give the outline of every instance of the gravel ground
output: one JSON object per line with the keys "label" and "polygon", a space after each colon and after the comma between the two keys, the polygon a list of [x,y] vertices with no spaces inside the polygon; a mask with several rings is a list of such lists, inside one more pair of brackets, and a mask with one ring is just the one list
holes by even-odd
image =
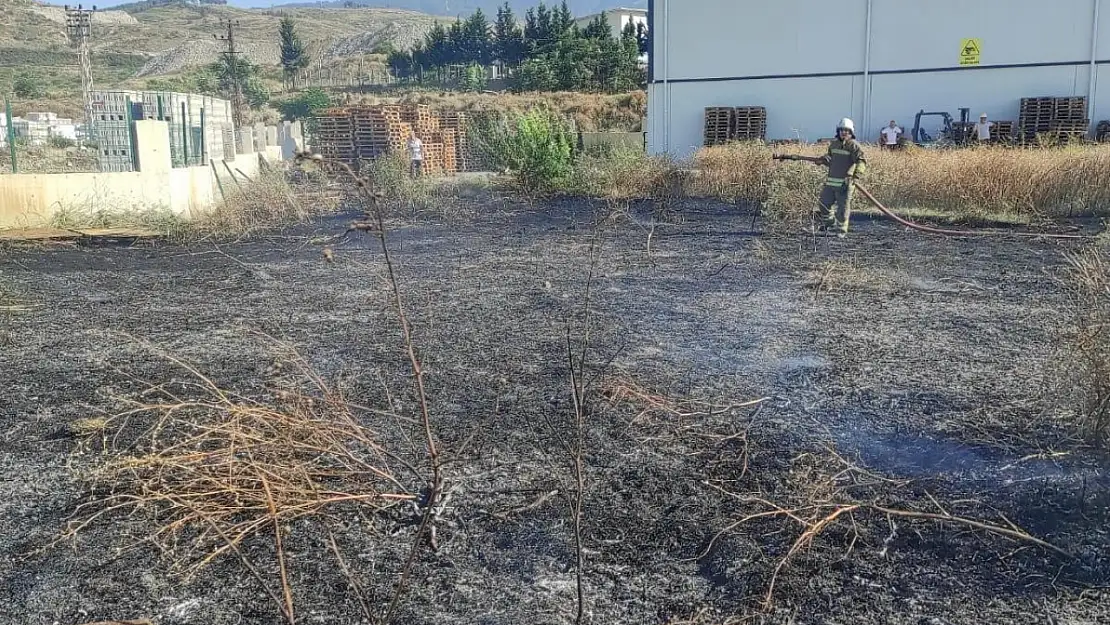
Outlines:
{"label": "gravel ground", "polygon": [[[1064,298],[1054,278],[1068,244],[1040,241],[936,238],[865,220],[848,239],[814,244],[809,237],[763,238],[750,233],[751,218],[719,205],[688,205],[684,223],[657,227],[648,256],[643,218],[606,229],[591,290],[590,398],[584,438],[586,487],[582,520],[586,617],[590,623],[736,622],[817,624],[1110,623],[1109,459],[1074,442],[1065,423],[1044,416],[1045,393]],[[318,239],[345,227],[335,219],[236,244],[23,246],[0,250],[0,294],[23,307],[0,314],[0,410],[0,623],[25,625],[147,618],[161,624],[278,623],[279,609],[234,557],[221,558],[188,583],[170,572],[180,553],[161,553],[141,540],[146,516],[106,516],[70,541],[51,546],[87,494],[73,478],[99,460],[70,426],[137,389],[136,379],[159,384],[184,376],[172,363],[135,343],[141,339],[195,365],[226,389],[261,398],[275,356],[258,330],[295,344],[323,377],[342,380],[353,403],[415,415],[406,363],[375,240],[353,237],[335,248],[335,263],[324,262]],[[427,377],[433,420],[447,457],[445,486],[452,496],[437,525],[437,552],[422,551],[396,623],[570,623],[576,615],[576,552],[566,495],[575,489],[565,444],[574,438],[566,353],[566,323],[579,346],[595,206],[569,201],[529,206],[494,201],[467,220],[430,218],[397,226],[389,240]],[[359,585],[354,591],[331,557],[318,525],[293,523],[284,539],[299,623],[360,623],[359,595],[378,613],[387,602],[415,532],[410,514],[361,515],[346,511],[326,521]],[[734,522],[774,504],[797,511],[813,504],[855,504],[773,575],[804,527],[784,515]],[[886,514],[875,507],[1014,525],[1066,551],[1068,555],[956,523]],[[364,414],[396,454],[419,464],[412,425]],[[243,549],[273,590],[278,588],[274,547],[262,535]],[[615,392],[650,387],[656,409]],[[774,577],[773,605],[762,604]]]}

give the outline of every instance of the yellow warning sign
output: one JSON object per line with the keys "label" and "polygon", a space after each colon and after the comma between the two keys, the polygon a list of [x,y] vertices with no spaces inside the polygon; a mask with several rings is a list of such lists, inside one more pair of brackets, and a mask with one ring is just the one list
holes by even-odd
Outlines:
{"label": "yellow warning sign", "polygon": [[982,46],[981,40],[977,38],[972,38],[968,39],[963,39],[961,43],[960,58],[960,66],[979,65]]}

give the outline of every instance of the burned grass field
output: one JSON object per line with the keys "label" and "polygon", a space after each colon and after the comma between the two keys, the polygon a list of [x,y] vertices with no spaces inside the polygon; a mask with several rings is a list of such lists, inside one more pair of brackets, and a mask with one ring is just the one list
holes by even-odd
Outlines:
{"label": "burned grass field", "polygon": [[0,624],[146,619],[159,624],[340,623],[563,623],[589,623],[1105,623],[1110,565],[1107,459],[1078,438],[1066,411],[1055,409],[1060,330],[1068,321],[1060,276],[1071,243],[1043,240],[931,237],[878,222],[861,222],[851,237],[817,245],[807,236],[757,237],[750,218],[719,204],[684,205],[684,222],[649,228],[640,212],[593,227],[601,206],[568,201],[543,206],[493,202],[463,222],[431,218],[389,225],[388,245],[423,379],[438,461],[433,513],[422,514],[432,486],[423,411],[380,247],[373,234],[354,234],[324,250],[323,239],[343,231],[346,220],[325,220],[244,242],[5,248],[0,256],[0,381],[4,389],[0,468]]}

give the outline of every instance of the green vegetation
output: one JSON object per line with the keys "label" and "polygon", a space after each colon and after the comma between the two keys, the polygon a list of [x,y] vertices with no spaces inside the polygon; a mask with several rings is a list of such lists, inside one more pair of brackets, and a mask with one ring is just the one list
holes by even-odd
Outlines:
{"label": "green vegetation", "polygon": [[628,91],[643,84],[644,78],[638,59],[646,40],[644,31],[630,24],[619,37],[614,37],[605,19],[600,16],[584,29],[577,29],[565,2],[551,10],[543,3],[528,11],[523,29],[517,25],[516,18],[508,4],[500,8],[495,24],[491,26],[481,9],[447,28],[437,23],[420,44],[409,51],[393,52],[388,59],[389,68],[400,78],[418,82],[431,78],[444,81],[445,68],[456,66],[487,66],[495,61],[515,74],[514,89],[522,91],[548,91],[559,90],[617,92]]}
{"label": "green vegetation", "polygon": [[331,106],[331,97],[324,91],[317,88],[311,88],[303,91],[292,97],[277,103],[278,108],[285,120],[292,120],[308,118],[320,111]]}
{"label": "green vegetation", "polygon": [[303,43],[297,33],[292,18],[284,17],[280,24],[281,54],[281,63],[286,83],[295,90],[297,73],[309,65],[310,59]]}
{"label": "green vegetation", "polygon": [[520,190],[530,195],[544,194],[556,191],[565,185],[573,167],[575,141],[569,125],[564,118],[548,109],[534,108],[527,112],[490,116],[479,120],[471,130],[470,136],[489,163],[512,174]]}

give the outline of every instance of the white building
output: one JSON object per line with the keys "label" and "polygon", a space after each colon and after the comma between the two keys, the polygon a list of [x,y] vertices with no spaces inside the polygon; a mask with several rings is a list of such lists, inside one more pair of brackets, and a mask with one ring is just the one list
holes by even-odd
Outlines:
{"label": "white building", "polygon": [[648,25],[648,10],[631,8],[614,8],[575,19],[575,25],[580,29],[584,29],[600,15],[604,16],[610,27],[612,34],[619,38],[628,23]]}
{"label": "white building", "polygon": [[1092,130],[1099,120],[1110,119],[1110,72],[1099,82],[1098,69],[1110,63],[1110,3],[1099,0],[1056,0],[1055,6],[1042,0],[937,0],[919,1],[897,0],[649,0],[649,27],[652,38],[648,90],[648,151],[688,156],[703,144],[704,108],[715,106],[766,106],[768,139],[800,138],[809,141],[830,137],[839,118],[853,117],[862,140],[875,141],[881,127],[894,118],[908,134],[917,111],[946,111],[959,119],[959,107],[970,107],[973,120],[983,113],[996,120],[1018,120],[1021,97],[1087,97]]}

